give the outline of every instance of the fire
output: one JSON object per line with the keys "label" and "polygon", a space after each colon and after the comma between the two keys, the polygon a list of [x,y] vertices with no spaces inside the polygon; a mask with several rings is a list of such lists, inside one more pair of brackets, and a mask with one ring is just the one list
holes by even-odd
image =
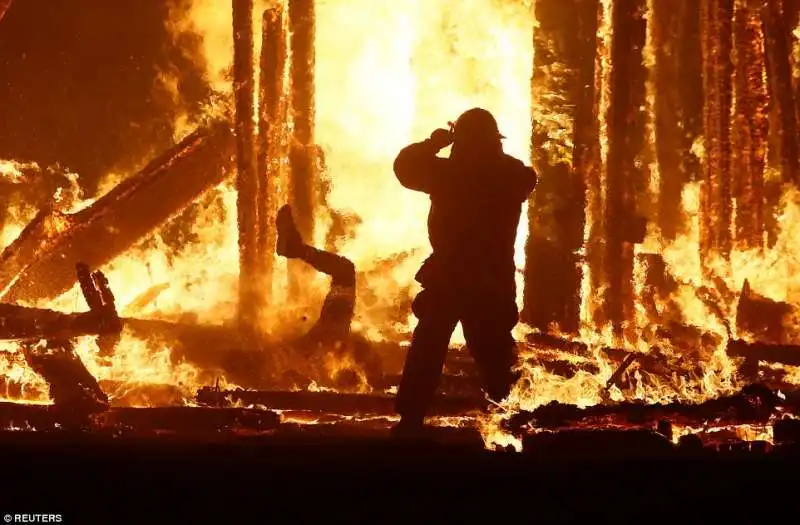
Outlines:
{"label": "fire", "polygon": [[[486,443],[521,448],[521,441],[500,431],[500,422],[518,410],[530,410],[554,400],[583,407],[630,398],[649,402],[698,401],[733,392],[742,385],[735,360],[725,353],[729,338],[748,338],[736,329],[737,298],[710,305],[698,290],[716,287],[714,277],[737,295],[746,280],[758,295],[796,305],[800,302],[799,241],[800,193],[787,183],[778,204],[774,242],[753,249],[735,245],[728,258],[706,254],[702,235],[707,211],[702,199],[712,182],[687,178],[681,189],[680,232],[669,238],[659,229],[657,217],[649,217],[647,235],[633,252],[635,319],[628,319],[624,338],[599,316],[609,289],[603,264],[597,264],[609,195],[612,122],[615,26],[613,0],[599,1],[593,93],[593,112],[597,143],[584,166],[572,161],[577,125],[561,91],[572,70],[557,62],[532,73],[535,34],[540,29],[531,0],[409,0],[390,2],[367,0],[321,0],[316,3],[315,139],[325,154],[326,207],[316,209],[316,244],[325,245],[334,229],[333,212],[351,219],[345,233],[329,244],[354,262],[361,275],[354,330],[372,342],[406,343],[415,321],[410,312],[393,308],[417,291],[413,275],[429,252],[425,223],[428,206],[425,196],[402,190],[392,174],[392,160],[403,145],[423,139],[470,107],[481,106],[493,111],[506,138],[506,152],[531,162],[532,120],[542,129],[546,162],[592,171],[581,175],[587,186],[581,268],[579,334],[556,334],[584,343],[587,350],[582,362],[596,365],[566,378],[546,370],[537,359],[542,348],[525,347],[520,358],[521,379],[493,416],[478,420]],[[226,326],[236,321],[239,275],[236,189],[230,180],[210,190],[190,207],[190,228],[176,238],[167,225],[103,267],[123,316]],[[189,403],[196,388],[214,379],[209,372],[175,358],[171,347],[158,340],[142,340],[126,329],[113,357],[102,357],[93,338],[80,338],[76,349],[92,374],[112,387],[111,398],[129,404],[153,404],[151,397],[130,395],[131,390],[142,385],[176,385],[182,402]],[[0,226],[0,244],[9,246],[40,208],[52,205],[58,212],[51,227],[63,227],[74,212],[94,202],[81,193],[78,175],[16,161],[0,161],[0,182],[16,191]],[[194,56],[215,94],[206,116],[220,116],[230,109],[233,91],[230,71],[234,61],[230,0],[195,0],[184,9],[173,6],[168,24],[175,37],[187,32],[201,37],[200,55]],[[273,299],[262,321],[275,342],[308,326],[300,318],[315,316],[328,283],[320,276],[312,278],[296,296],[289,293],[284,262],[277,260]],[[654,149],[663,138],[657,125],[654,1],[645,4],[647,33],[640,66],[647,70],[644,100],[646,146],[636,161],[647,165],[646,201],[657,201],[661,181],[677,175],[660,164]],[[6,398],[47,402],[46,384],[24,364],[17,344],[1,347],[0,370]],[[637,362],[628,370],[628,386],[609,383],[618,365],[605,350],[609,348],[665,360],[673,374],[654,374]],[[655,300],[656,316],[646,308],[647,268],[642,261],[648,254],[662,257],[675,289]],[[702,334],[687,366],[678,344],[657,334],[653,327],[664,319]],[[320,360],[330,379],[345,370],[356,372],[359,391],[369,391],[368,381],[355,362],[326,354]],[[66,312],[88,309],[77,285],[59,298],[34,305]],[[522,218],[515,247],[521,308],[528,221]],[[695,161],[709,166],[720,161],[702,136],[688,148]],[[254,1],[254,34],[260,35],[263,10],[286,2]],[[175,124],[175,137],[182,137],[197,124],[181,116]],[[788,341],[799,341],[796,312],[787,323]],[[54,181],[26,190],[34,175],[46,174]],[[800,384],[798,368],[782,367],[789,383]],[[110,189],[124,177],[110,175],[99,193]],[[521,324],[514,334],[522,340],[534,330]],[[557,54],[557,42],[549,41],[543,50]],[[800,28],[795,29],[794,54],[798,56]],[[776,176],[770,166],[762,174],[767,181]],[[312,380],[310,390],[329,389]],[[769,431],[741,431],[763,437]],[[458,426],[461,419],[439,423]],[[462,333],[452,343],[464,343]]]}

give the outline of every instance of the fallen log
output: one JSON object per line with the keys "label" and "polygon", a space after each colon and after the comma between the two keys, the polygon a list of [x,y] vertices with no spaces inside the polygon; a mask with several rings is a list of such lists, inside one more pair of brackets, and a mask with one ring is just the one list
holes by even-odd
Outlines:
{"label": "fallen log", "polygon": [[754,343],[736,339],[730,339],[726,348],[727,355],[731,357],[743,357],[749,360],[764,361],[794,366],[800,366],[800,346],[793,345]]}
{"label": "fallen log", "polygon": [[[234,403],[240,403],[246,406],[261,406],[275,410],[300,410],[313,412],[349,415],[365,414],[378,415],[395,415],[395,398],[391,396],[331,393],[332,392],[287,391],[219,390],[208,386],[198,391],[196,399],[199,404],[206,406],[224,406]],[[439,396],[434,401],[429,411],[430,416],[458,415],[485,408],[486,402],[482,399],[450,397]]]}
{"label": "fallen log", "polygon": [[626,430],[612,429],[572,429],[554,433],[539,433],[527,435],[523,438],[523,453],[541,457],[553,458],[558,457],[574,460],[578,458],[635,459],[667,458],[677,454],[677,448],[664,436],[651,430],[637,429]]}
{"label": "fallen log", "polygon": [[782,401],[771,390],[759,385],[750,385],[737,394],[707,401],[700,404],[675,403],[646,405],[640,402],[627,402],[611,405],[598,405],[583,409],[572,405],[566,405],[555,402],[539,407],[532,411],[521,412],[511,417],[506,423],[506,428],[514,432],[530,425],[543,429],[554,429],[579,426],[592,426],[597,427],[613,425],[655,425],[662,420],[667,420],[675,424],[691,425],[713,420],[719,426],[747,423],[767,423],[777,407],[783,406]]}
{"label": "fallen log", "polygon": [[535,347],[541,347],[563,351],[575,355],[587,357],[591,355],[588,345],[580,341],[571,340],[545,333],[531,333],[526,336],[526,342]]}
{"label": "fallen log", "polygon": [[76,272],[85,299],[91,310],[85,313],[69,314],[50,310],[29,308],[0,303],[0,340],[18,341],[63,340],[86,335],[109,335],[118,334],[121,329],[121,323],[116,311],[113,295],[108,286],[108,282],[103,273],[99,271],[92,273],[86,265],[78,263]]}
{"label": "fallen log", "polygon": [[277,429],[280,424],[280,416],[274,412],[254,409],[191,407],[162,407],[160,408],[116,408],[94,417],[94,424],[100,428],[123,430],[127,429],[135,431],[170,431],[185,434],[243,430],[254,431],[268,431]]}
{"label": "fallen log", "polygon": [[[475,375],[460,375],[444,374],[441,379],[438,391],[443,395],[454,397],[465,397],[478,398],[482,397],[482,384],[479,376]],[[391,374],[384,376],[384,389],[388,389],[392,387],[398,387],[402,378],[402,374]]]}
{"label": "fallen log", "polygon": [[173,148],[153,161],[140,172],[128,178],[92,205],[73,215],[39,215],[0,256],[0,290],[5,290],[2,299],[11,302],[53,299],[68,291],[75,283],[74,267],[79,260],[94,268],[103,266],[167,220],[181,211],[204,192],[225,179],[234,149],[233,135],[227,122],[216,122],[195,132]]}
{"label": "fallen log", "polygon": [[191,396],[187,396],[185,390],[179,385],[132,382],[126,382],[114,380],[99,380],[99,387],[108,395],[110,404],[114,407],[150,407],[183,406]]}

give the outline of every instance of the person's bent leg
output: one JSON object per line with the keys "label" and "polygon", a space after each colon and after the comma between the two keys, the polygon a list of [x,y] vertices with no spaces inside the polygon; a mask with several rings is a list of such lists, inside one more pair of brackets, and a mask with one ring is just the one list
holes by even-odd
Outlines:
{"label": "person's bent leg", "polygon": [[295,225],[290,206],[286,205],[279,210],[276,221],[278,235],[276,250],[278,254],[289,258],[302,260],[318,271],[332,276],[332,286],[349,287],[355,287],[355,265],[348,259],[340,255],[315,248],[305,243]]}
{"label": "person's bent leg", "polygon": [[438,387],[452,334],[458,322],[458,315],[446,297],[429,290],[423,290],[414,301],[413,310],[419,321],[414,332],[405,363],[396,401],[396,409],[401,418],[401,423],[421,426]]}
{"label": "person's bent leg", "polygon": [[518,311],[513,297],[503,297],[483,296],[472,299],[466,299],[466,312],[461,320],[467,346],[472,354],[483,380],[486,392],[491,400],[499,403],[508,396],[519,377],[519,373],[513,372],[517,360],[516,345],[512,331],[518,320]]}
{"label": "person's bent leg", "polygon": [[343,256],[315,248],[304,244],[299,250],[296,258],[305,262],[318,271],[330,275],[332,278],[331,286],[350,287],[355,287],[356,270],[355,266],[350,260]]}

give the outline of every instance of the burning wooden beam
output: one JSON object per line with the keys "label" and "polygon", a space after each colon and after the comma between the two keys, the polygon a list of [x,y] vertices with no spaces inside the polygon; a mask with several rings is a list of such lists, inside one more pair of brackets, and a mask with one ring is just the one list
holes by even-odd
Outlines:
{"label": "burning wooden beam", "polygon": [[659,172],[658,223],[662,237],[667,240],[674,239],[682,231],[683,223],[681,200],[683,185],[697,177],[697,160],[692,151],[692,144],[702,131],[697,117],[702,112],[702,84],[699,35],[698,31],[699,17],[698,1],[694,0],[654,0],[651,16],[654,50],[654,85],[656,156]]}
{"label": "burning wooden beam", "polygon": [[291,110],[294,128],[290,154],[291,177],[290,190],[290,201],[298,230],[305,239],[314,239],[314,214],[317,202],[317,187],[313,153],[315,114],[315,0],[289,0],[288,13],[291,35]]}
{"label": "burning wooden beam", "polygon": [[258,239],[257,260],[259,279],[262,284],[259,296],[262,306],[268,302],[271,289],[276,238],[274,219],[277,208],[280,183],[282,161],[286,154],[285,143],[287,136],[285,94],[285,70],[287,59],[287,51],[283,9],[277,7],[264,11],[262,23],[262,44],[260,62],[259,122],[258,141],[258,195],[257,199]]}
{"label": "burning wooden beam", "polygon": [[74,351],[72,344],[66,340],[48,341],[44,348],[38,347],[27,347],[25,351],[26,360],[33,370],[40,374],[48,384],[50,396],[56,406],[67,407],[80,412],[92,412],[106,410],[110,401],[97,382]]}
{"label": "burning wooden beam", "polygon": [[74,270],[76,263],[82,261],[92,267],[101,267],[182,210],[204,192],[225,179],[233,149],[233,136],[227,122],[218,122],[194,132],[175,147],[154,160],[140,172],[128,178],[92,205],[73,215],[52,215],[40,214],[0,256],[0,290],[7,290],[1,296],[4,301],[33,301],[53,299],[68,291],[76,281]]}
{"label": "burning wooden beam", "polygon": [[766,49],[771,100],[773,101],[775,121],[770,123],[770,128],[775,130],[777,151],[781,175],[783,182],[797,184],[800,180],[800,161],[798,157],[798,128],[796,104],[792,88],[791,49],[791,30],[787,25],[780,0],[766,0],[763,4],[761,10]]}
{"label": "burning wooden beam", "polygon": [[234,91],[236,112],[237,164],[237,195],[239,262],[239,294],[238,315],[243,344],[248,347],[256,346],[258,319],[258,298],[259,288],[257,280],[258,256],[257,250],[258,224],[258,178],[255,161],[254,96],[254,45],[252,12],[253,8],[253,0],[233,0],[234,62]]}
{"label": "burning wooden beam", "polygon": [[701,251],[703,255],[719,254],[727,259],[731,249],[731,161],[730,118],[732,99],[732,88],[733,68],[731,60],[733,0],[701,0],[701,17],[705,103],[704,112],[705,147],[704,183],[701,194]]}
{"label": "burning wooden beam", "polygon": [[633,264],[634,260],[632,226],[637,213],[644,205],[642,197],[646,192],[648,175],[647,168],[637,161],[645,147],[645,84],[647,73],[643,65],[643,52],[646,37],[645,0],[617,0],[612,7],[613,33],[611,56],[612,69],[610,83],[611,97],[607,116],[609,148],[607,162],[606,198],[604,214],[606,230],[605,235],[606,246],[605,267],[608,286],[604,300],[604,307],[616,334],[623,335],[623,329],[634,316]]}
{"label": "burning wooden beam", "polygon": [[[197,392],[197,400],[199,404],[207,406],[224,406],[230,403],[240,403],[246,406],[262,406],[275,410],[299,410],[331,414],[356,415],[395,415],[395,398],[390,396],[301,391],[294,392],[276,391],[232,390],[227,391],[206,387]],[[430,415],[461,415],[467,412],[483,408],[485,403],[484,399],[449,397],[440,396],[435,399],[430,410]]]}
{"label": "burning wooden beam", "polygon": [[663,420],[668,420],[674,423],[705,421],[713,421],[720,426],[732,424],[753,423],[766,423],[774,414],[775,408],[781,405],[781,400],[772,391],[754,384],[733,395],[712,399],[700,404],[678,403],[646,405],[640,402],[627,402],[611,405],[597,405],[583,409],[575,406],[561,404],[554,402],[540,407],[531,412],[521,412],[510,419],[508,426],[512,429],[517,429],[535,420],[537,428],[557,429],[565,427],[584,426],[606,426],[611,419],[617,424],[625,423],[639,425],[650,424],[654,425]]}
{"label": "burning wooden beam", "polygon": [[753,249],[763,246],[764,219],[763,193],[766,143],[769,127],[767,104],[767,88],[764,81],[765,63],[764,37],[760,18],[757,11],[751,8],[745,0],[736,0],[734,20],[734,61],[735,65],[734,106],[732,122],[732,165],[734,184],[734,200],[736,208],[735,229],[736,246],[741,249]]}
{"label": "burning wooden beam", "polygon": [[[529,234],[526,247],[525,287],[522,320],[542,330],[547,330],[555,322],[563,332],[576,333],[579,327],[581,273],[577,253],[583,245],[585,190],[582,174],[591,167],[589,155],[592,141],[596,140],[595,121],[592,117],[594,106],[594,59],[596,44],[598,2],[551,0],[536,3],[535,11],[537,30],[534,34],[534,58],[532,82],[533,126],[532,150],[539,183],[528,210]],[[561,134],[563,126],[572,126],[572,133]]]}
{"label": "burning wooden beam", "polygon": [[0,340],[20,341],[63,340],[86,335],[100,335],[115,334],[121,332],[121,323],[116,310],[114,299],[104,275],[100,271],[91,273],[86,265],[80,263],[77,267],[77,275],[87,304],[91,312],[70,314],[44,309],[28,308],[16,305],[0,303]]}

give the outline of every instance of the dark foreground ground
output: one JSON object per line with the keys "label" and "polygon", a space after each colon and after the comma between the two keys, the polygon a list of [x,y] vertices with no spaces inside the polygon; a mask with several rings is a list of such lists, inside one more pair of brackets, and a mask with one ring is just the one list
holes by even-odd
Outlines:
{"label": "dark foreground ground", "polygon": [[475,433],[442,429],[433,439],[409,443],[388,438],[385,431],[346,436],[312,428],[259,436],[108,435],[93,433],[8,432],[0,435],[3,471],[0,492],[0,513],[61,513],[64,523],[297,523],[331,522],[384,523],[449,523],[480,520],[519,522],[649,523],[679,520],[683,523],[755,520],[764,523],[796,513],[800,461],[795,446],[784,445],[770,451],[685,451],[662,442],[606,432],[562,433],[529,443],[525,454],[486,452]]}

